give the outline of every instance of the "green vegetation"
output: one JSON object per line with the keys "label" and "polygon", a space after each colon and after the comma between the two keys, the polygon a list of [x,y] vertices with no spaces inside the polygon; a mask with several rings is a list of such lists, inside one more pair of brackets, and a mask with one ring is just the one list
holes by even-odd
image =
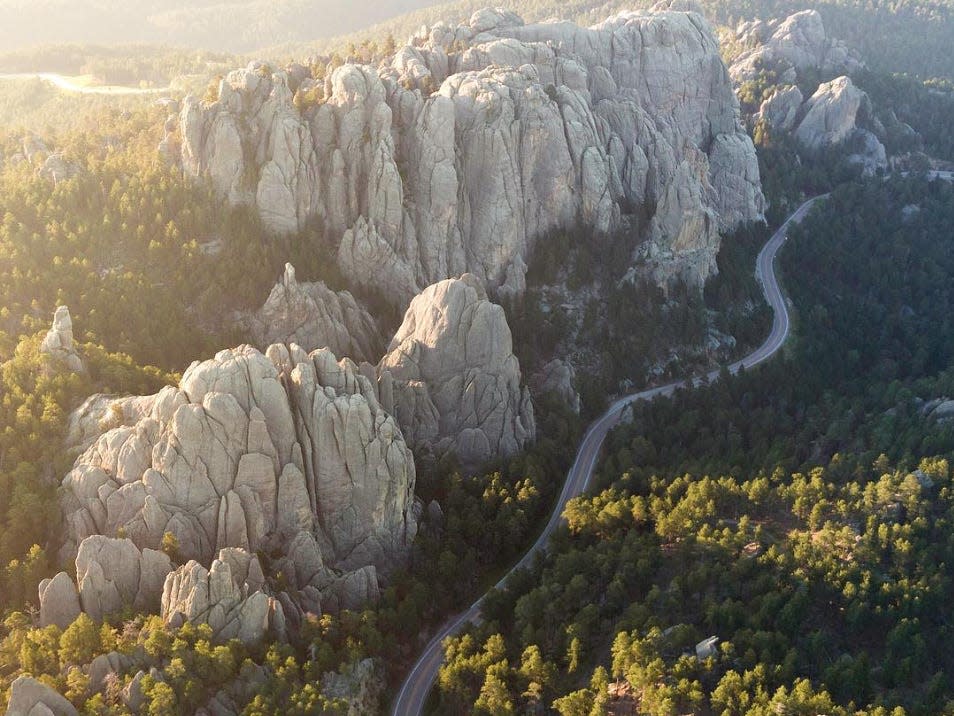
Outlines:
{"label": "green vegetation", "polygon": [[[318,229],[285,239],[270,238],[251,209],[230,207],[201,184],[191,180],[156,154],[162,123],[161,109],[153,108],[136,112],[102,112],[90,118],[82,130],[39,135],[45,145],[78,167],[78,176],[55,184],[37,174],[35,165],[43,161],[43,152],[31,163],[7,161],[0,169],[0,351],[0,360],[8,356],[17,339],[47,326],[56,305],[69,304],[80,335],[113,351],[126,352],[140,363],[179,371],[197,357],[236,343],[242,336],[234,321],[234,312],[261,306],[286,260],[293,261],[303,278],[320,277],[335,287],[341,283],[332,262],[323,260],[322,235]],[[0,134],[0,155],[10,158],[22,150],[24,134]]]}
{"label": "green vegetation", "polygon": [[37,581],[54,573],[60,514],[55,492],[56,476],[68,472],[72,457],[64,453],[68,410],[95,392],[118,392],[145,393],[154,392],[174,379],[156,368],[139,368],[129,356],[109,353],[92,343],[81,346],[87,366],[87,375],[67,374],[48,369],[38,351],[42,333],[21,342],[12,358],[0,365],[0,493],[6,497],[0,503],[0,613],[8,607],[36,601]]}
{"label": "green vegetation", "polygon": [[240,63],[239,59],[226,54],[203,51],[188,51],[159,46],[123,44],[115,45],[96,45],[65,44],[35,47],[0,53],[0,74],[48,72],[66,75],[89,75],[99,84],[132,86],[165,87],[184,76],[212,74],[215,70],[230,69]]}
{"label": "green vegetation", "polygon": [[[540,404],[537,421],[544,438],[531,451],[465,480],[453,464],[420,465],[417,493],[427,500],[440,499],[444,520],[421,531],[411,572],[394,575],[380,603],[361,613],[324,617],[302,631],[291,645],[255,650],[209,645],[208,635],[162,627],[157,620],[125,613],[82,650],[63,647],[63,636],[54,629],[36,629],[32,616],[38,581],[64,567],[56,562],[59,510],[54,488],[73,458],[62,450],[69,412],[94,392],[151,393],[176,380],[175,374],[194,359],[241,340],[232,312],[259,306],[289,256],[302,273],[341,284],[323,259],[321,230],[315,229],[285,241],[268,236],[251,212],[231,208],[155,156],[161,110],[144,109],[131,113],[103,112],[80,131],[49,132],[39,138],[78,169],[77,177],[54,183],[35,172],[47,154],[42,150],[31,162],[5,162],[0,170],[0,466],[0,490],[11,498],[0,503],[0,607],[5,620],[0,632],[0,703],[14,677],[26,671],[49,682],[88,713],[125,713],[121,693],[137,670],[157,669],[162,679],[142,683],[147,713],[192,710],[209,699],[219,687],[261,666],[262,688],[247,697],[248,714],[317,713],[323,698],[315,681],[323,673],[368,656],[384,658],[396,673],[417,652],[420,633],[484,589],[502,561],[518,556],[551,505],[556,475],[564,475],[579,437],[579,419]],[[76,337],[89,372],[77,376],[49,369],[37,351],[56,305],[71,306]],[[104,695],[93,697],[78,668],[112,649],[135,657],[135,667]],[[0,154],[11,158],[33,144],[32,137],[11,133],[0,136]],[[168,554],[178,554],[174,538],[161,545]],[[212,649],[214,664],[193,661]],[[151,653],[156,639],[173,646]],[[434,596],[433,584],[453,585]],[[118,640],[104,636],[108,630],[124,635]]]}
{"label": "green vegetation", "polygon": [[[508,713],[549,705],[561,714],[603,713],[605,704],[638,706],[640,713],[809,714],[939,714],[954,709],[954,663],[949,658],[954,502],[949,464],[954,455],[954,428],[926,413],[924,400],[952,394],[954,346],[950,330],[952,253],[946,229],[954,218],[954,190],[946,184],[913,179],[842,186],[793,236],[782,258],[784,281],[799,312],[799,335],[789,354],[753,372],[722,380],[714,386],[635,407],[632,421],[612,434],[594,495],[573,500],[567,509],[568,528],[559,535],[550,555],[486,601],[484,625],[448,642],[439,687],[439,712]],[[720,638],[714,649],[698,660],[694,646],[711,635]]]}
{"label": "green vegetation", "polygon": [[[418,492],[425,500],[439,498],[445,515],[439,523],[426,523],[415,547],[412,570],[394,574],[379,603],[363,611],[310,618],[290,644],[246,649],[237,642],[213,645],[208,627],[187,624],[178,630],[164,625],[159,617],[126,614],[105,625],[95,625],[83,614],[62,635],[56,627],[36,628],[28,612],[8,610],[0,630],[0,709],[4,708],[7,689],[19,673],[31,673],[63,693],[84,713],[129,713],[121,695],[138,670],[157,669],[162,678],[143,682],[144,713],[192,712],[234,680],[254,687],[238,697],[245,715],[339,713],[339,706],[322,695],[318,683],[322,674],[373,656],[385,662],[394,677],[417,652],[421,633],[486,588],[499,564],[520,555],[553,499],[554,475],[565,473],[579,438],[579,420],[552,408],[540,414],[542,439],[534,448],[487,473],[464,479],[452,465],[426,466],[419,475]],[[9,564],[3,584],[3,609],[34,601],[37,581],[56,570],[40,547],[27,548],[32,539],[55,544],[56,501],[49,486],[14,499],[0,544],[16,538],[14,546],[28,556]],[[34,342],[25,342],[4,369],[29,381],[53,417],[42,414],[29,458],[10,476],[23,486],[42,482],[28,472],[46,464],[65,471],[66,465],[50,456],[63,441],[61,415],[56,404],[68,404],[73,392],[91,392],[91,385],[76,376],[54,378],[53,387],[71,387],[53,394],[39,375]],[[130,656],[134,665],[104,694],[92,694],[82,668],[96,656],[114,651]],[[154,372],[124,374],[120,357],[108,357],[107,366],[89,371],[95,376],[111,371],[133,389],[156,390],[155,382],[168,378]],[[26,429],[0,412],[0,424],[9,425],[7,437],[23,436]],[[0,438],[0,457],[12,459],[26,455],[26,447],[15,453]],[[163,549],[174,553],[177,547],[172,539],[163,541]],[[34,403],[21,391],[15,394],[31,409]],[[94,346],[87,346],[87,355],[97,356]],[[10,405],[19,416],[25,412]]]}
{"label": "green vegetation", "polygon": [[[920,150],[937,159],[954,162],[954,138],[950,129],[950,119],[954,111],[954,89],[949,82],[922,82],[909,76],[862,72],[855,78],[858,85],[868,93],[887,131],[886,146],[890,153]],[[920,136],[921,142],[914,141],[899,123],[907,124]]]}
{"label": "green vegetation", "polygon": [[[951,615],[954,427],[924,414],[922,400],[954,394],[953,252],[944,232],[954,219],[952,188],[913,180],[846,185],[798,232],[783,259],[784,279],[799,313],[800,334],[787,357],[714,386],[634,409],[632,422],[613,433],[599,476],[599,493],[572,501],[551,554],[486,601],[484,625],[446,644],[448,663],[440,674],[439,712],[602,714],[611,702],[637,702],[646,713],[930,714],[952,712],[954,665],[948,654]],[[141,682],[144,713],[192,712],[235,681],[256,686],[234,697],[246,714],[338,713],[342,707],[321,693],[321,676],[371,656],[386,662],[392,682],[417,655],[429,630],[484,590],[532,542],[578,445],[582,420],[544,402],[537,405],[540,442],[526,453],[466,478],[453,464],[419,464],[417,492],[424,501],[439,500],[444,517],[424,520],[409,569],[392,576],[379,603],[362,611],[310,619],[288,645],[213,644],[206,626],[167,627],[157,618],[128,613],[102,626],[82,616],[66,630],[35,628],[36,582],[54,573],[59,514],[54,487],[72,459],[61,450],[69,412],[92,392],[149,393],[170,382],[191,361],[244,338],[234,314],[260,305],[287,259],[302,277],[340,286],[320,226],[284,241],[268,236],[251,210],[232,208],[155,156],[165,112],[145,100],[67,98],[39,82],[0,87],[12,99],[7,115],[42,126],[56,114],[71,115],[72,126],[33,130],[79,172],[55,185],[35,171],[44,158],[16,163],[26,138],[20,130],[0,134],[0,495],[0,710],[15,676],[28,671],[63,692],[83,713],[128,713],[122,694],[138,670],[157,670]],[[617,281],[635,249],[635,237],[587,241],[570,231],[548,238],[534,257],[526,301],[507,307],[521,361],[526,367],[554,354],[570,329],[600,368],[581,376],[586,416],[621,385],[686,374],[721,356],[704,354],[710,326],[737,338],[740,348],[758,343],[771,322],[750,269],[769,229],[748,226],[724,242],[718,273],[699,294],[676,284],[667,295],[646,284]],[[827,191],[854,175],[836,152],[815,163],[799,163],[790,139],[754,127],[773,222],[788,214],[805,196]],[[951,158],[946,85],[872,74],[860,78],[876,104],[915,127],[935,156]],[[37,348],[56,305],[69,304],[88,374],[68,376],[45,367]],[[131,66],[105,52],[73,66],[115,82],[194,66],[161,52]],[[81,667],[110,650],[128,655],[135,664],[102,694],[93,696]],[[592,1],[555,5],[539,1],[521,9],[530,20],[557,13],[590,23]],[[343,48],[345,56],[372,62],[394,49],[393,35]],[[607,288],[580,302],[573,326],[551,285],[583,297],[594,282]],[[945,60],[918,51],[903,59],[916,72]],[[722,22],[763,8],[712,4]],[[947,28],[946,13],[936,10],[921,49]],[[693,647],[711,634],[720,638],[713,653],[698,661]],[[319,79],[344,59],[313,58],[312,73]],[[317,88],[294,97],[304,111],[325,100]],[[747,86],[744,101],[754,107],[770,83]],[[900,130],[889,142],[895,151],[917,150]],[[177,559],[180,548],[170,533],[161,548]],[[704,347],[671,360],[672,345]],[[612,1],[601,5],[598,15],[623,7]]]}
{"label": "green vegetation", "polygon": [[110,96],[85,94],[79,95],[69,94],[38,78],[0,80],[0,130],[41,132],[46,135],[84,127],[91,117],[103,111],[136,111],[153,103],[155,98],[144,96]]}

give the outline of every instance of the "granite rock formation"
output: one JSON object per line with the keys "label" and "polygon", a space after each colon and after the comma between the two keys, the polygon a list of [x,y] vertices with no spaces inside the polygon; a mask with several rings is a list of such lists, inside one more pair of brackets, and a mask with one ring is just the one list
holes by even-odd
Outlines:
{"label": "granite rock formation", "polygon": [[56,310],[51,328],[44,337],[39,350],[46,363],[45,369],[50,371],[65,370],[76,373],[84,372],[85,368],[82,360],[75,348],[71,316],[67,306],[59,306]]}
{"label": "granite rock formation", "polygon": [[157,611],[164,581],[173,568],[170,558],[162,552],[146,548],[141,550],[129,539],[112,538],[101,535],[90,535],[80,544],[75,561],[77,580],[76,585],[66,572],[61,572],[52,579],[43,580],[39,585],[40,619],[42,625],[55,624],[65,629],[83,610],[96,621],[129,607],[142,611]]}
{"label": "granite rock formation", "polygon": [[598,232],[618,228],[630,212],[661,213],[648,238],[670,262],[688,261],[662,272],[701,281],[713,270],[718,230],[761,217],[764,205],[753,147],[740,125],[738,106],[712,30],[698,13],[667,10],[621,13],[589,29],[564,22],[526,25],[513,13],[484,9],[456,28],[442,23],[423,29],[378,68],[347,64],[330,73],[318,103],[293,103],[316,88],[316,81],[254,62],[222,79],[217,102],[186,99],[180,115],[181,163],[188,173],[205,177],[231,202],[253,205],[273,232],[294,233],[317,217],[335,247],[338,265],[352,285],[378,291],[402,310],[423,287],[466,272],[475,273],[491,291],[503,287],[519,293],[532,249],[551,231],[581,222]]}
{"label": "granite rock formation", "polygon": [[334,292],[322,282],[297,282],[294,266],[286,264],[282,278],[274,287],[263,307],[250,318],[251,332],[256,344],[264,348],[274,343],[294,343],[309,351],[319,348],[329,348],[336,356],[348,357],[356,361],[372,361],[383,352],[378,330],[373,318],[347,291]]}
{"label": "granite rock formation", "polygon": [[857,54],[849,49],[843,41],[828,36],[818,10],[810,9],[795,13],[780,21],[751,21],[740,24],[736,30],[735,41],[746,48],[732,63],[729,71],[734,81],[741,82],[754,79],[764,70],[775,70],[780,82],[791,84],[805,70],[817,70],[824,75],[849,74],[863,67],[863,63]]}
{"label": "granite rock formation", "polygon": [[774,129],[786,132],[791,131],[795,126],[801,110],[804,98],[798,87],[789,85],[779,88],[761,103],[757,119],[761,119]]}
{"label": "granite rock formation", "polygon": [[400,423],[410,445],[440,455],[453,452],[464,465],[475,466],[494,458],[511,456],[535,438],[533,409],[528,390],[522,386],[519,363],[512,350],[512,337],[503,309],[489,300],[480,280],[469,273],[457,279],[447,279],[429,287],[412,301],[402,324],[377,368],[381,403]]}
{"label": "granite rock formation", "polygon": [[803,109],[804,115],[795,130],[795,137],[810,152],[819,152],[834,146],[846,146],[854,152],[850,159],[862,165],[867,174],[887,166],[886,151],[873,130],[878,124],[873,114],[870,101],[866,93],[854,85],[849,77],[843,76],[820,85],[816,91],[805,103]]}
{"label": "granite rock formation", "polygon": [[75,584],[66,572],[60,572],[54,578],[42,580],[38,587],[38,593],[40,608],[40,626],[45,627],[52,624],[64,629],[74,622],[81,612],[79,595]]}
{"label": "granite rock formation", "polygon": [[284,612],[280,602],[263,591],[264,576],[257,558],[241,549],[222,550],[208,570],[196,561],[190,561],[165,578],[161,599],[161,615],[166,622],[173,626],[181,626],[185,621],[210,624],[215,641],[224,642],[234,638],[250,645],[259,643],[268,633],[279,639],[286,638]]}
{"label": "granite rock formation", "polygon": [[[62,502],[67,538],[60,557],[76,557],[80,599],[84,610],[97,618],[127,603],[146,610],[158,610],[164,579],[174,568],[158,550],[167,541],[183,560],[194,560],[204,570],[235,547],[247,554],[263,550],[298,576],[286,613],[302,607],[304,590],[311,588],[304,607],[356,606],[377,594],[378,579],[404,560],[417,528],[413,513],[414,461],[397,424],[378,404],[376,387],[347,359],[339,361],[325,348],[309,353],[295,345],[275,344],[264,354],[248,346],[220,352],[214,359],[191,365],[178,387],[167,387],[151,398],[138,398],[128,423],[105,431],[79,458],[62,483]],[[213,578],[198,574],[193,566],[179,581],[193,586]],[[126,539],[116,540],[101,536],[119,533]],[[231,565],[232,575],[247,573]]]}
{"label": "granite rock formation", "polygon": [[23,675],[17,678],[12,684],[6,712],[6,716],[79,716],[76,708],[64,697],[51,688],[30,676]]}
{"label": "granite rock formation", "polygon": [[543,395],[549,395],[571,410],[574,414],[579,414],[581,407],[581,401],[579,393],[576,387],[576,371],[572,364],[566,360],[554,359],[549,362],[531,377],[530,383],[534,396]]}

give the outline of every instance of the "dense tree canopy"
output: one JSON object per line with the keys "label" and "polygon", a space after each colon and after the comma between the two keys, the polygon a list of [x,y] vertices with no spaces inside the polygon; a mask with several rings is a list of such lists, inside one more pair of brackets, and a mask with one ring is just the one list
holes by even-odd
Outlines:
{"label": "dense tree canopy", "polygon": [[[638,706],[640,713],[813,714],[937,714],[952,709],[954,663],[949,658],[953,507],[950,465],[954,455],[954,428],[927,413],[925,400],[952,394],[954,347],[949,329],[951,256],[949,227],[954,219],[954,192],[948,184],[911,179],[846,185],[793,234],[782,260],[783,275],[798,314],[799,336],[785,357],[750,373],[636,408],[631,420],[609,439],[596,495],[575,499],[565,512],[569,525],[548,557],[486,601],[484,625],[446,643],[447,664],[441,671],[438,712],[484,711],[488,698],[519,711],[541,703],[563,714],[603,713],[605,704]],[[718,638],[712,648],[696,651],[710,635]]]}

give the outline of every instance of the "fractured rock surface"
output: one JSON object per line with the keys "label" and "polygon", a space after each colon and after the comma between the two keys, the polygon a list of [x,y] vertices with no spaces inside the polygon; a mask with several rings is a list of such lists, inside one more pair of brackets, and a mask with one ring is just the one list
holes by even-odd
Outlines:
{"label": "fractured rock surface", "polygon": [[875,123],[870,100],[865,92],[853,84],[850,78],[843,76],[820,85],[816,91],[804,104],[805,115],[795,130],[795,137],[810,151],[818,152],[833,146],[847,145],[856,152],[851,159],[861,164],[868,173],[887,166],[886,151],[876,135],[867,127]]}
{"label": "fractured rock surface", "polygon": [[74,706],[64,697],[51,688],[31,677],[26,675],[18,677],[12,684],[6,716],[72,716],[77,716],[78,712]]}
{"label": "fractured rock surface", "polygon": [[372,361],[382,352],[381,341],[373,317],[346,291],[334,292],[321,282],[297,282],[293,265],[286,264],[283,276],[272,290],[266,302],[251,319],[251,332],[257,344],[263,347],[276,343],[294,343],[309,351],[319,348],[327,348],[337,356],[348,357],[356,361]]}
{"label": "fractured rock surface", "polygon": [[[653,216],[660,205],[667,218],[655,222],[650,239],[673,262],[686,258],[689,266],[667,270],[700,283],[715,266],[707,255],[718,250],[717,229],[760,218],[764,207],[753,146],[740,125],[738,104],[711,29],[696,11],[623,12],[589,29],[563,22],[526,25],[513,13],[484,9],[456,28],[442,23],[421,31],[378,69],[346,63],[325,79],[324,101],[301,112],[294,106],[289,75],[257,62],[222,79],[218,101],[208,104],[191,97],[180,113],[181,163],[190,174],[207,177],[230,202],[254,205],[269,228],[278,233],[293,233],[317,217],[337,247],[337,263],[352,285],[379,291],[401,309],[424,287],[468,271],[494,290],[506,284],[520,288],[533,247],[547,232],[580,223],[600,232],[618,227],[625,212],[639,209]],[[685,197],[686,211],[672,203]]]}
{"label": "fractured rock surface", "polygon": [[[231,547],[250,553],[263,549],[295,566],[312,565],[294,588],[324,590],[310,602],[354,606],[377,595],[377,577],[403,562],[417,529],[413,513],[414,461],[397,424],[379,405],[374,385],[347,358],[339,362],[324,348],[309,354],[297,346],[272,345],[267,356],[248,346],[220,352],[214,359],[191,365],[178,387],[168,387],[137,406],[148,409],[135,422],[105,431],[79,458],[63,482],[61,502],[68,536],[60,557],[76,558],[80,600],[85,611],[98,618],[127,604],[157,611],[163,582],[173,567],[158,549],[169,534],[181,558],[209,566]],[[190,572],[189,585],[206,579]],[[301,534],[313,549],[301,551]],[[124,539],[104,537],[119,533]]]}
{"label": "fractured rock surface", "polygon": [[279,602],[262,591],[262,572],[257,559],[242,550],[225,551],[213,562],[208,570],[195,561],[190,561],[168,576],[163,587],[161,602],[161,615],[166,622],[177,627],[186,622],[210,624],[214,639],[224,642],[234,638],[251,645],[260,642],[270,630],[278,638],[284,638],[284,613]]}
{"label": "fractured rock surface", "polygon": [[576,372],[572,364],[566,360],[554,359],[542,367],[531,379],[531,386],[535,395],[544,395],[548,394],[570,409],[574,414],[579,414],[581,407],[581,401],[579,393],[576,387]]}
{"label": "fractured rock surface", "polygon": [[808,70],[817,70],[824,74],[849,74],[863,67],[863,63],[857,54],[851,51],[843,41],[828,36],[818,10],[808,9],[793,14],[782,20],[744,22],[737,28],[735,40],[749,48],[734,60],[729,71],[734,81],[739,82],[755,79],[762,70],[774,70],[782,82],[793,83],[799,73]]}
{"label": "fractured rock surface", "polygon": [[38,593],[40,605],[40,626],[44,627],[54,624],[62,630],[69,626],[79,615],[81,611],[79,596],[76,586],[73,581],[66,572],[60,572],[54,578],[42,580],[38,587]]}
{"label": "fractured rock surface", "polygon": [[56,310],[51,328],[45,336],[40,346],[40,354],[46,358],[49,370],[59,370],[63,369],[76,373],[82,373],[85,369],[83,362],[75,348],[70,312],[67,306],[59,306]]}
{"label": "fractured rock surface", "polygon": [[519,362],[513,353],[511,333],[502,307],[490,301],[479,279],[466,273],[458,279],[448,279],[429,287],[412,301],[402,324],[378,366],[379,385],[382,403],[397,418],[410,444],[428,449],[436,454],[455,453],[464,465],[471,466],[516,453],[535,437],[535,422],[529,392],[522,386]]}

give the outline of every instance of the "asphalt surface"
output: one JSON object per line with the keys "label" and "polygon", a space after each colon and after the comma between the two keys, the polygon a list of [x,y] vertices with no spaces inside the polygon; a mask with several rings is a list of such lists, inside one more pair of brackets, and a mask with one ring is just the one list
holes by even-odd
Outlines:
{"label": "asphalt surface", "polygon": [[[625,396],[617,400],[587,430],[550,518],[536,542],[514,567],[494,586],[501,589],[513,572],[530,565],[537,554],[545,550],[550,537],[563,520],[562,513],[568,501],[586,491],[595,470],[606,435],[618,423],[625,408],[634,401],[651,400],[662,395],[671,395],[677,388],[688,386],[690,379],[685,379]],[[737,373],[742,367],[749,368],[769,359],[781,349],[790,332],[790,316],[774,270],[775,257],[786,239],[788,226],[802,220],[816,201],[825,197],[819,196],[805,202],[772,236],[758,255],[755,272],[774,314],[772,329],[766,341],[751,353],[728,367],[730,373]],[[418,716],[422,711],[443,660],[442,640],[460,631],[465,625],[479,622],[483,595],[465,611],[450,618],[430,641],[404,681],[392,708],[392,716]],[[721,369],[715,369],[704,375],[691,379],[693,386],[717,379]]]}

